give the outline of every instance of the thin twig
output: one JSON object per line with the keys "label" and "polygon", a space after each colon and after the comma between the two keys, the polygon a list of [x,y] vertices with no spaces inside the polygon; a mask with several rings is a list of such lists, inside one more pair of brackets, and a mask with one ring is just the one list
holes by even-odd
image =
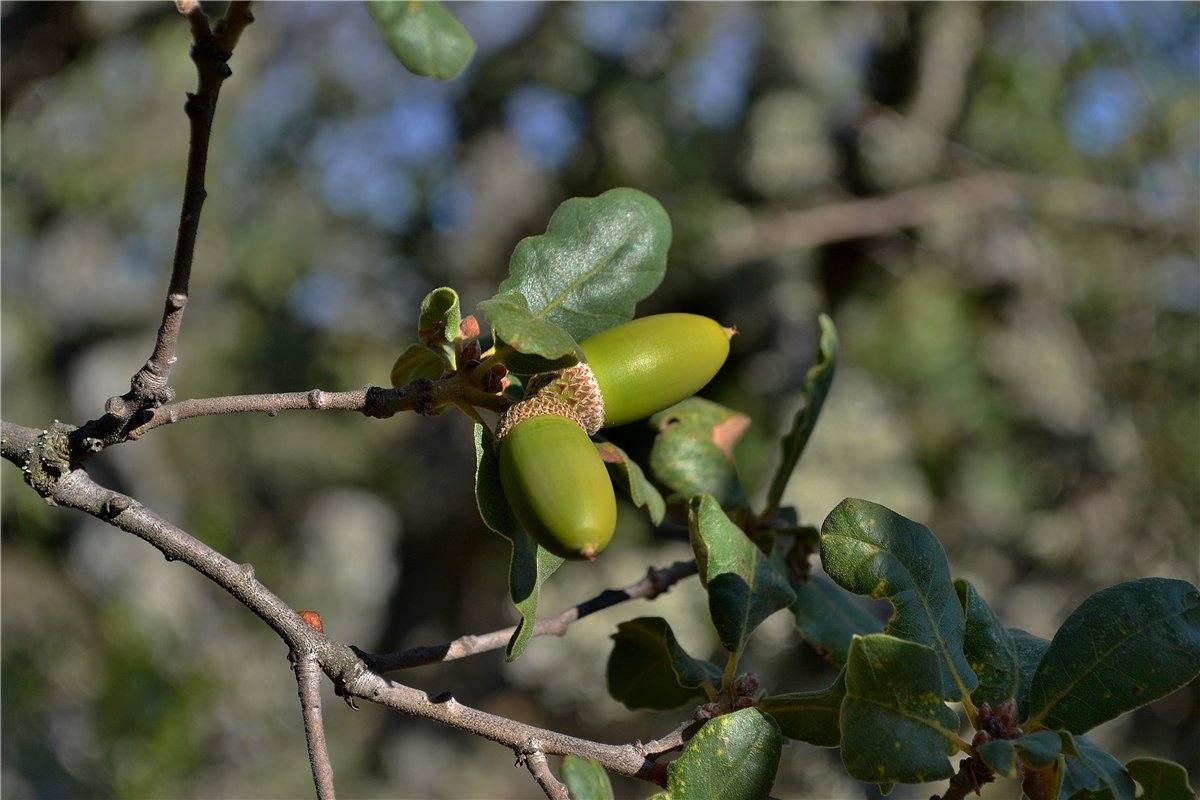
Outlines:
{"label": "thin twig", "polygon": [[546,795],[549,800],[571,800],[567,787],[557,779],[550,768],[545,753],[540,749],[539,744],[535,741],[516,749],[517,755],[517,763],[526,767]]}
{"label": "thin twig", "polygon": [[310,762],[318,800],[334,800],[335,794],[332,765],[325,735],[320,694],[321,667],[313,653],[293,654],[293,667],[296,675]]}
{"label": "thin twig", "polygon": [[170,402],[175,395],[169,384],[171,370],[176,361],[176,348],[183,317],[188,301],[188,291],[201,210],[206,197],[205,176],[213,120],[221,86],[232,73],[228,65],[234,47],[244,28],[253,21],[248,2],[231,2],[214,35],[198,0],[177,0],[177,8],[188,20],[192,34],[191,57],[196,67],[198,81],[196,91],[187,93],[184,109],[189,121],[189,145],[180,219],[162,318],[151,354],[141,369],[132,376],[128,393],[107,400],[104,415],[83,425],[72,437],[71,455],[73,460],[82,460],[121,440],[131,421],[137,420],[148,410]]}
{"label": "thin twig", "polygon": [[[636,599],[653,599],[680,581],[697,573],[696,561],[675,563],[663,569],[650,569],[644,578],[628,587],[618,590],[607,590],[591,599],[566,609],[555,615],[537,619],[532,636],[565,634],[570,624],[584,617],[626,601]],[[513,626],[481,635],[466,635],[445,644],[417,647],[391,654],[377,654],[359,653],[372,670],[383,673],[436,663],[456,660],[505,647],[517,628]]]}

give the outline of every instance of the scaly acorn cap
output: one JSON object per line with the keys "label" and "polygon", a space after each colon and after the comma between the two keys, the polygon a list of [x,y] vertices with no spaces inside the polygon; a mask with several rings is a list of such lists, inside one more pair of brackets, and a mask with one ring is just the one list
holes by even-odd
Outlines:
{"label": "scaly acorn cap", "polygon": [[529,418],[549,414],[563,416],[573,421],[590,437],[600,430],[604,423],[604,402],[601,390],[590,367],[584,362],[571,367],[537,376],[530,381],[523,400],[503,412],[499,419],[495,436],[497,444],[519,423]]}

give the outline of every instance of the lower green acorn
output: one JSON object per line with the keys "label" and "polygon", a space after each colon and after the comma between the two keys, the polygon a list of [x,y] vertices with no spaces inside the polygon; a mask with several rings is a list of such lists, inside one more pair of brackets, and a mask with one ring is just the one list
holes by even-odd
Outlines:
{"label": "lower green acorn", "polygon": [[501,439],[499,456],[501,480],[505,495],[519,522],[543,548],[563,558],[592,560],[609,544],[616,528],[616,503],[611,481],[594,444],[576,421],[554,412],[522,419]]}

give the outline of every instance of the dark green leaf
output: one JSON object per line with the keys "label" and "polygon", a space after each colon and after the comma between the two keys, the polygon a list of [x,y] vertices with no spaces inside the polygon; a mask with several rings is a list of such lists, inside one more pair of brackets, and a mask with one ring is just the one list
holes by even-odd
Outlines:
{"label": "dark green leaf", "polygon": [[561,772],[562,779],[570,793],[572,800],[610,800],[614,797],[612,787],[607,773],[598,762],[569,755],[564,757]]}
{"label": "dark green leaf", "polygon": [[852,592],[876,598],[887,597],[896,611],[884,630],[891,635],[932,647],[941,658],[944,698],[959,701],[977,685],[978,681],[964,655],[965,618],[951,581],[945,553],[938,541],[927,528],[880,505],[861,500],[846,499],[830,513],[822,525],[821,556],[825,572],[844,588]]}
{"label": "dark green leaf", "polygon": [[522,617],[506,648],[506,658],[511,661],[519,657],[532,637],[536,618],[540,585],[561,566],[564,560],[540,547],[518,523],[504,496],[499,474],[499,463],[494,451],[492,434],[485,427],[475,425],[475,440],[477,465],[476,478],[476,498],[482,519],[489,528],[507,538],[513,544],[509,575],[510,597]]}
{"label": "dark green leaf", "polygon": [[1142,793],[1138,796],[1139,800],[1196,800],[1196,792],[1189,787],[1187,770],[1182,766],[1173,762],[1150,758],[1139,758],[1128,761],[1125,766],[1128,773],[1142,788]]}
{"label": "dark green leaf", "polygon": [[368,7],[389,46],[403,65],[415,74],[447,80],[456,76],[465,68],[475,50],[475,43],[464,27],[439,3],[428,0],[368,0]]}
{"label": "dark green leaf", "polygon": [[1117,759],[1093,742],[1088,736],[1073,736],[1074,753],[1066,755],[1063,782],[1060,797],[1076,800],[1135,800],[1135,786],[1129,774]]}
{"label": "dark green leaf", "polygon": [[[461,338],[460,326],[462,322],[458,293],[450,287],[441,287],[429,293],[421,303],[418,325],[418,337],[421,342],[433,347],[443,348]],[[448,348],[449,352],[453,354],[453,348]]]}
{"label": "dark green leaf", "polygon": [[[560,205],[551,219],[545,234],[521,240],[511,257],[509,277],[500,284],[500,297],[522,296],[534,318],[558,326],[578,341],[632,319],[636,303],[651,294],[665,275],[667,253],[671,240],[671,222],[659,202],[645,193],[629,188],[615,188],[595,198],[573,198]],[[503,341],[523,352],[554,358],[567,353],[567,348],[549,353],[517,347],[524,334],[525,321],[498,320],[493,312],[494,299],[480,304]]]}
{"label": "dark green leaf", "polygon": [[1147,577],[1101,590],[1083,602],[1065,621],[1043,656],[1030,688],[1030,722],[1078,734],[1174,691],[1200,674],[1200,591],[1185,581]]}
{"label": "dark green leaf", "polygon": [[862,601],[842,589],[822,573],[813,573],[804,581],[792,578],[790,582],[797,597],[790,609],[795,617],[796,625],[804,640],[830,662],[844,666],[852,636],[882,632],[884,624],[861,605]]}
{"label": "dark green leaf", "polygon": [[840,743],[840,709],[845,693],[845,672],[843,669],[829,688],[816,691],[790,693],[765,697],[758,702],[757,707],[774,718],[785,737],[821,747],[837,747]]}
{"label": "dark green leaf", "polygon": [[649,482],[638,464],[613,443],[605,441],[595,445],[615,482],[623,488],[637,507],[645,507],[653,525],[660,525],[665,515],[665,502],[656,488]]}
{"label": "dark green leaf", "polygon": [[722,671],[709,662],[692,658],[678,643],[668,623],[658,617],[645,617],[621,623],[613,636],[614,646],[609,658],[607,672],[608,689],[612,697],[631,709],[671,710],[691,702],[708,699],[707,687],[714,690],[721,683]]}
{"label": "dark green leaf", "polygon": [[513,350],[505,355],[503,361],[512,372],[529,375],[570,366],[580,361],[577,343],[568,331],[529,309],[526,298],[519,294],[510,292],[498,295],[480,304],[479,308],[486,314],[498,337],[497,350]]}
{"label": "dark green leaf", "polygon": [[754,800],[767,797],[774,782],[781,754],[782,736],[775,722],[756,708],[749,708],[709,720],[687,744],[680,757],[669,765],[666,796],[673,800]]}
{"label": "dark green leaf", "polygon": [[418,379],[435,379],[441,376],[448,366],[442,353],[423,344],[413,344],[406,348],[393,365],[390,376],[393,387],[403,387]]}
{"label": "dark green leaf", "polygon": [[1007,629],[1015,648],[1020,675],[1017,699],[1021,719],[1027,718],[1029,709],[1029,688],[1043,656],[1050,642],[1020,628],[1012,627]]}
{"label": "dark green leaf", "polygon": [[747,500],[737,474],[731,448],[750,421],[745,415],[702,398],[693,397],[651,417],[651,422],[659,431],[651,451],[650,468],[656,479],[685,501],[699,494],[712,494],[724,508],[746,506]]}
{"label": "dark green leaf", "polygon": [[822,313],[819,318],[821,333],[816,362],[807,372],[802,387],[803,404],[794,417],[791,429],[782,440],[782,460],[773,478],[767,497],[767,515],[773,514],[778,507],[788,482],[814,429],[817,419],[834,378],[839,350],[837,331],[831,318]]}
{"label": "dark green leaf", "polygon": [[979,746],[978,751],[984,762],[1000,775],[1012,779],[1018,777],[1018,763],[1023,763],[1036,769],[1045,769],[1052,766],[1062,751],[1062,741],[1056,732],[1043,730],[1019,738],[1006,740],[994,740]]}
{"label": "dark green leaf", "polygon": [[972,700],[977,706],[985,702],[995,706],[1010,698],[1017,698],[1020,686],[1020,665],[1015,644],[1009,631],[1003,627],[993,610],[978,594],[972,585],[964,580],[956,580],[954,586],[966,618],[964,652],[980,682],[972,694]]}
{"label": "dark green leaf", "polygon": [[689,503],[689,534],[696,557],[701,581],[708,591],[710,614],[723,646],[731,652],[740,652],[745,641],[758,625],[770,615],[790,605],[796,597],[785,576],[775,565],[728,517],[711,495],[700,495]]}
{"label": "dark green leaf", "polygon": [[941,658],[931,647],[884,634],[873,634],[852,640],[846,670],[846,696],[842,704],[840,718],[842,757],[847,770],[854,778],[875,783],[916,783],[948,778],[956,771],[948,758],[957,746],[958,717],[943,701]]}
{"label": "dark green leaf", "polygon": [[926,646],[881,633],[853,639],[846,670],[846,695],[841,706],[839,722],[843,762],[851,776],[882,785],[930,781],[954,774],[948,758],[957,744],[958,717],[942,702],[937,653]]}

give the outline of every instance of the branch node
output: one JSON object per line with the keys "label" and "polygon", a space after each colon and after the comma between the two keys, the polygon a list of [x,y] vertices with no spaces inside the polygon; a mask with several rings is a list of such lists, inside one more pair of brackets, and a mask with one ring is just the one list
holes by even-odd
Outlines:
{"label": "branch node", "polygon": [[113,492],[105,502],[102,510],[105,517],[110,521],[114,519],[132,506],[133,502],[131,498],[125,495]]}
{"label": "branch node", "polygon": [[239,565],[242,572],[243,577],[247,583],[253,584],[256,580],[255,570],[252,564],[248,562]]}
{"label": "branch node", "polygon": [[309,406],[316,410],[323,410],[327,407],[328,403],[325,392],[319,389],[315,389],[308,393]]}

